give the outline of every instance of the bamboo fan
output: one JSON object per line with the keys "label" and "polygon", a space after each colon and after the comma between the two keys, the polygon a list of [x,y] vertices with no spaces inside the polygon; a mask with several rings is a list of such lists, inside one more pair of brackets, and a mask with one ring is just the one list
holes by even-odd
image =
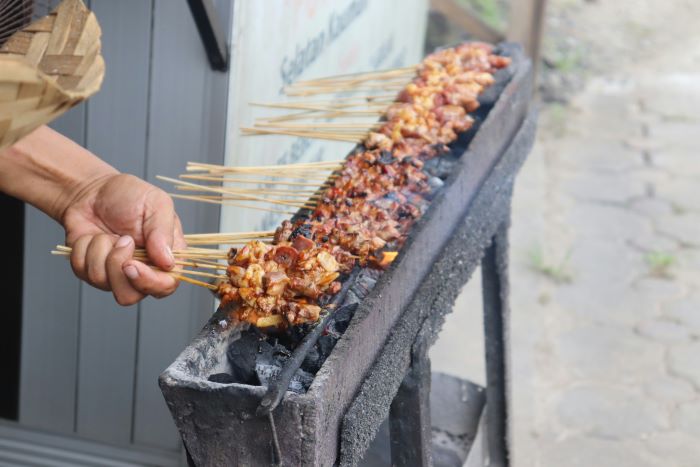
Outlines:
{"label": "bamboo fan", "polygon": [[100,41],[101,31],[95,15],[79,0],[63,0],[54,11],[12,34],[0,48],[0,150],[12,144],[41,125],[46,124],[99,90],[105,70]]}

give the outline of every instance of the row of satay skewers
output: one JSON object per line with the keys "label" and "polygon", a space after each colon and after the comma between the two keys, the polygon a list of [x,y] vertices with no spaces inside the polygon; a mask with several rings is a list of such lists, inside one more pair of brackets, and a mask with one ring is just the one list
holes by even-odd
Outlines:
{"label": "row of satay skewers", "polygon": [[[292,215],[300,208],[313,208],[319,196],[319,191],[333,180],[333,172],[341,168],[343,160],[276,165],[235,167],[188,161],[185,174],[180,175],[178,179],[161,176],[157,178],[174,186],[180,193],[171,193],[172,198]],[[379,126],[376,120],[392,102],[395,94],[382,94],[363,97],[339,98],[332,100],[262,104],[257,102],[252,105],[270,108],[293,110],[294,113],[257,121],[254,127],[241,129],[243,135],[259,135],[274,134],[359,143],[369,131]],[[191,234],[185,236],[188,248],[174,251],[176,269],[170,272],[176,279],[212,290],[218,289],[213,283],[228,279],[226,273],[229,249],[256,240],[267,243],[272,241],[275,231],[254,231],[248,232]],[[344,76],[297,83],[286,90],[289,96],[301,96],[367,90],[397,90],[406,83],[404,78],[400,86],[394,82],[398,76],[410,76],[413,67],[409,68]],[[298,123],[303,120],[341,118],[348,117],[371,117],[373,122],[333,123]],[[69,246],[57,245],[51,254],[68,258],[73,250]],[[136,249],[133,256],[136,260],[149,263],[146,249]]]}
{"label": "row of satay skewers", "polygon": [[[328,94],[335,96],[328,100],[311,99],[300,102],[268,103],[251,103],[255,106],[287,111],[283,114],[256,120],[253,126],[241,128],[242,135],[283,135],[345,142],[360,143],[384,124],[380,119],[397,100],[397,96],[416,75],[417,65],[390,70],[352,74],[300,82],[286,88],[285,93],[289,96],[307,97]],[[228,206],[232,206],[282,214],[295,214],[298,209],[314,208],[324,188],[330,184],[344,161],[314,162],[267,166],[231,167],[193,162],[189,162],[185,173],[177,179],[158,176],[160,180],[173,184],[178,193],[170,194],[174,198]],[[230,248],[242,245],[254,240],[270,243],[275,235],[272,231],[199,234],[185,236],[189,248],[174,252],[177,270],[170,273],[180,280],[215,290],[217,286],[200,279],[208,279],[217,282],[225,280]],[[66,256],[70,255],[70,247],[58,246],[52,253]],[[137,250],[134,258],[148,263],[148,257],[144,250]],[[361,97],[345,95],[354,92],[366,93]],[[227,248],[210,248],[214,246]]]}

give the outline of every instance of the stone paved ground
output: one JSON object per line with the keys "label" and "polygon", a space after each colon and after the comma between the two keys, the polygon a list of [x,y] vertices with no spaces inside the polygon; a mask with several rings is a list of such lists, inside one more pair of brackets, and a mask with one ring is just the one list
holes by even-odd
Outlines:
{"label": "stone paved ground", "polygon": [[[544,106],[537,144],[517,183],[514,205],[511,254],[514,447],[514,466],[700,466],[700,215],[700,47],[700,2],[644,1],[592,2],[553,0],[548,25],[587,52],[581,87],[566,104]],[[483,357],[478,282],[468,285],[432,354],[433,368],[483,382]]]}

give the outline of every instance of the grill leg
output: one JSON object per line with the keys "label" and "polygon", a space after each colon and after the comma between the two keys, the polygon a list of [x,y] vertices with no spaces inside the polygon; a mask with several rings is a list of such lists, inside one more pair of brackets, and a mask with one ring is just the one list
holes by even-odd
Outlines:
{"label": "grill leg", "polygon": [[507,273],[508,261],[508,224],[504,223],[498,230],[482,261],[482,270],[486,372],[486,430],[485,434],[487,466],[509,467],[508,415],[507,342],[507,327],[509,310],[508,301],[509,290]]}
{"label": "grill leg", "polygon": [[430,397],[431,371],[430,361],[427,354],[427,341],[419,334],[412,348],[411,364],[397,393],[391,404],[389,416],[392,466],[399,467],[426,467],[431,465],[430,447],[431,443]]}

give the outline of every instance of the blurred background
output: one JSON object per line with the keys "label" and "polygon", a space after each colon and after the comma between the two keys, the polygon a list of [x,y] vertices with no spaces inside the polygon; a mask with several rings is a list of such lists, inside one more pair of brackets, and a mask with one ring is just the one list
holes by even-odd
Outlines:
{"label": "blurred background", "polygon": [[[700,408],[700,368],[698,364],[700,327],[700,166],[697,149],[700,114],[700,60],[699,31],[700,4],[690,1],[661,1],[547,0],[543,24],[537,91],[541,109],[537,142],[516,182],[512,219],[510,279],[511,287],[512,431],[514,466],[694,466],[699,464]],[[466,288],[431,354],[433,368],[483,382],[483,350],[478,274]],[[499,0],[467,0],[455,2],[480,14],[484,21],[495,28],[508,27],[507,5]],[[463,33],[448,16],[432,11],[427,42],[447,42]]]}
{"label": "blurred background", "polygon": [[[513,466],[696,466],[700,457],[700,364],[700,200],[700,163],[696,156],[700,115],[700,3],[689,0],[412,0],[408,3],[344,2],[388,10],[367,18],[396,28],[383,43],[369,36],[372,23],[345,24],[349,33],[383,45],[376,50],[348,46],[331,69],[398,66],[416,62],[427,50],[468,39],[521,41],[537,66],[536,98],[541,110],[537,143],[516,182],[511,234],[511,349]],[[5,305],[0,317],[0,465],[180,465],[183,461],[181,443],[156,383],[157,376],[181,351],[213,311],[213,299],[207,293],[183,287],[174,297],[122,309],[106,294],[78,283],[67,265],[47,253],[64,238],[61,229],[41,213],[0,196],[0,212],[12,228],[0,232],[7,251],[6,278],[0,285]],[[153,181],[156,174],[172,175],[192,158],[219,164],[238,147],[232,131],[243,123],[242,102],[253,99],[255,69],[269,77],[264,90],[276,95],[282,80],[269,55],[275,54],[274,39],[260,24],[288,21],[289,33],[305,37],[324,3],[314,0],[278,0],[275,5],[221,0],[212,2],[233,53],[248,54],[248,62],[224,72],[212,70],[185,0],[93,0],[88,2],[102,25],[107,76],[101,93],[55,122],[55,127],[121,169]],[[484,384],[484,347],[478,272],[465,289],[431,353],[433,368]],[[221,226],[241,224],[239,215],[184,203],[177,205],[187,232],[214,232]],[[323,158],[324,147],[293,143],[281,158],[307,153]],[[386,20],[401,7],[410,23]],[[276,7],[302,12],[292,20],[280,15]],[[317,63],[303,77],[322,76],[325,69]],[[239,152],[254,158],[260,154],[253,149]],[[345,47],[342,37],[333,47]]]}

